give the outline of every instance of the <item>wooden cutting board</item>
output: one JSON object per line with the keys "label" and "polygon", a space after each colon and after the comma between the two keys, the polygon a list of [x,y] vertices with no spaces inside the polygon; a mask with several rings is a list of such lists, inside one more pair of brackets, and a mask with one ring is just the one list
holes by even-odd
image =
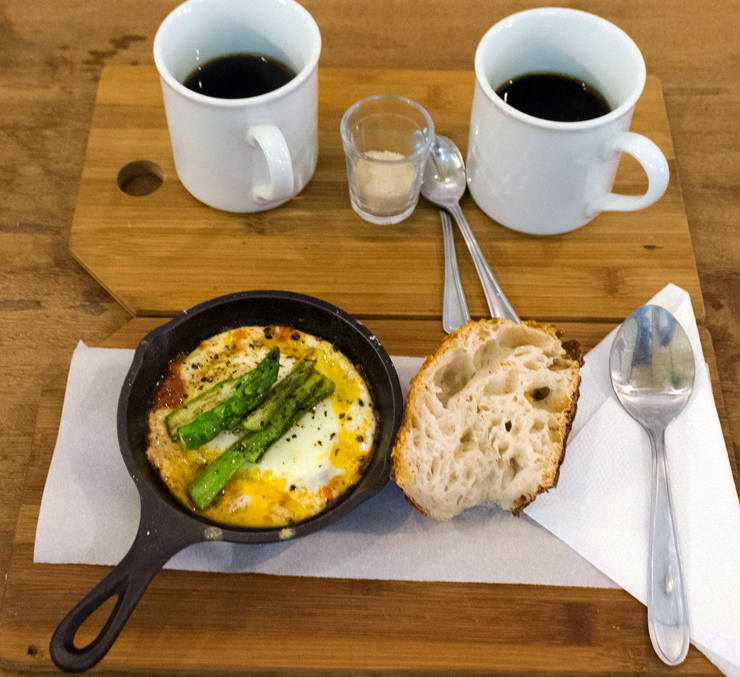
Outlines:
{"label": "wooden cutting board", "polygon": [[[157,70],[147,66],[107,66],[102,72],[70,240],[72,255],[133,315],[170,315],[218,295],[250,289],[281,289],[315,295],[361,317],[440,318],[443,280],[443,246],[438,211],[422,199],[412,217],[395,226],[373,226],[361,220],[350,207],[339,125],[343,112],[358,99],[378,93],[402,94],[421,103],[432,114],[437,132],[452,138],[465,153],[474,84],[473,72],[324,69],[320,71],[320,156],[317,171],[305,191],[282,207],[253,215],[236,215],[208,208],[188,194],[180,183],[174,168]],[[689,291],[698,320],[704,317],[704,309],[660,81],[651,75],[635,112],[632,129],[653,139],[668,158],[672,178],[665,196],[651,208],[633,213],[605,213],[573,233],[542,238],[505,229],[483,214],[468,194],[463,200],[464,210],[497,279],[520,316],[544,320],[617,322],[671,281]],[[119,189],[119,172],[132,162],[154,162],[164,178],[161,187],[149,196],[132,196]],[[488,315],[485,299],[469,255],[460,237],[456,235],[463,282],[473,316]],[[615,187],[618,192],[641,193],[647,181],[633,158],[623,157]]]}
{"label": "wooden cutting board", "polygon": [[[645,608],[623,590],[563,587],[308,578],[242,574],[221,574],[165,570],[157,575],[113,647],[95,673],[111,675],[131,674],[308,676],[349,675],[507,675],[715,675],[720,673],[693,646],[681,667],[669,668],[658,660],[649,640]],[[44,672],[53,668],[48,652],[50,637],[59,621],[110,569],[98,566],[33,564],[33,546],[40,503],[61,416],[66,374],[59,374],[42,398],[3,606],[0,615],[0,665],[9,670]],[[374,320],[367,323],[391,354],[423,355],[433,350],[443,337],[439,321]],[[163,320],[152,318],[133,320],[103,345],[133,349],[144,335]],[[565,339],[579,339],[587,351],[609,332],[613,325],[564,323]],[[700,328],[705,358],[709,364],[719,413],[724,429],[725,416],[709,332]],[[105,618],[100,613],[80,632],[79,643],[84,646]]]}

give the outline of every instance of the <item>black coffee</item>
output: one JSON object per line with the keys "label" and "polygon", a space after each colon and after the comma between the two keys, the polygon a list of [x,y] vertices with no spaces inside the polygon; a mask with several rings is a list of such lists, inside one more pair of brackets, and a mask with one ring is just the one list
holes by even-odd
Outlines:
{"label": "black coffee", "polygon": [[608,114],[612,110],[603,95],[595,88],[582,80],[570,76],[557,73],[533,73],[516,77],[503,83],[496,89],[496,93],[507,103],[523,113],[546,120],[566,122],[576,122],[593,119]]}
{"label": "black coffee", "polygon": [[276,90],[291,81],[297,75],[290,67],[271,57],[255,54],[233,54],[216,58],[195,69],[184,81],[184,86],[198,93],[215,98],[233,99],[254,97]]}

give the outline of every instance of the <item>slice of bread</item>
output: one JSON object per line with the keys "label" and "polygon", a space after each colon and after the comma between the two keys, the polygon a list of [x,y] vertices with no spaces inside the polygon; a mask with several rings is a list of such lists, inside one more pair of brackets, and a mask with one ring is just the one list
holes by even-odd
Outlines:
{"label": "slice of bread", "polygon": [[402,424],[392,453],[394,478],[411,504],[424,514],[439,520],[448,520],[469,507],[494,502],[516,515],[540,493],[556,486],[578,400],[582,354],[577,342],[562,344],[554,327],[534,322],[515,323],[501,318],[471,322],[449,335],[433,356],[429,356],[411,383]]}

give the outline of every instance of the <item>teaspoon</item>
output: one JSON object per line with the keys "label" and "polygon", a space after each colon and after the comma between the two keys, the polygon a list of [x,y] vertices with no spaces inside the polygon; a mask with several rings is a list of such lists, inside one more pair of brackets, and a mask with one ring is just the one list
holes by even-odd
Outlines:
{"label": "teaspoon", "polygon": [[519,319],[495,278],[467,222],[459,203],[466,190],[467,184],[465,168],[461,152],[451,139],[437,135],[434,139],[425,164],[421,192],[426,199],[449,212],[457,223],[472,257],[477,272],[480,279],[491,315],[509,319],[519,323]]}
{"label": "teaspoon", "polygon": [[676,528],[671,500],[665,445],[665,428],[684,408],[693,389],[695,366],[693,350],[684,329],[670,312],[659,306],[646,305],[633,312],[623,323],[615,337],[610,354],[610,369],[612,385],[617,398],[630,415],[642,425],[649,437],[652,450],[652,492],[649,546],[647,609],[650,638],[657,654],[667,665],[677,665],[686,658],[689,642],[689,622]]}

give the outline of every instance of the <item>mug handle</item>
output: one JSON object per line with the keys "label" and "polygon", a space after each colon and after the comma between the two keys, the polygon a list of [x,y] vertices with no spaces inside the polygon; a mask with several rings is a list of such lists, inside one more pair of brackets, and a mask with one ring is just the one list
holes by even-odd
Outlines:
{"label": "mug handle", "polygon": [[669,168],[664,155],[655,143],[643,136],[632,132],[624,132],[607,141],[602,152],[602,160],[608,160],[613,158],[614,154],[624,152],[635,158],[641,165],[648,177],[648,188],[644,195],[638,196],[621,195],[609,192],[594,199],[589,206],[589,212],[592,217],[603,211],[633,211],[645,208],[653,204],[664,194],[669,182]]}
{"label": "mug handle", "polygon": [[247,139],[251,145],[260,148],[267,162],[270,179],[268,183],[256,184],[253,189],[253,198],[258,202],[285,200],[293,196],[294,186],[294,177],[290,154],[283,133],[273,124],[258,124],[250,127],[247,132]]}

